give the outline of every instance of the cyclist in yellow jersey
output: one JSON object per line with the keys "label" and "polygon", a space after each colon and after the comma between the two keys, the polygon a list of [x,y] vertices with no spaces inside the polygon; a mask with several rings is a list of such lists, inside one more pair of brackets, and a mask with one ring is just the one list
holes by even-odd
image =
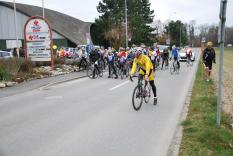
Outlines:
{"label": "cyclist in yellow jersey", "polygon": [[154,77],[153,65],[149,57],[143,54],[143,52],[141,48],[139,48],[135,53],[135,57],[133,63],[133,64],[130,75],[134,75],[136,73],[137,67],[138,65],[140,68],[139,75],[144,76],[145,76],[145,79],[147,82],[148,80],[150,84],[154,95],[154,105],[158,104],[157,103],[157,99],[156,88],[154,81],[154,79],[155,75]]}

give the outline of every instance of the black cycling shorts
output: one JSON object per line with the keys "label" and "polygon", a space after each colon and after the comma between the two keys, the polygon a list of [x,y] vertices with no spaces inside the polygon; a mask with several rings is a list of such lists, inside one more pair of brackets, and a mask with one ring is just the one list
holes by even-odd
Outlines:
{"label": "black cycling shorts", "polygon": [[212,70],[212,62],[204,62],[205,66],[206,67],[210,69],[208,70]]}

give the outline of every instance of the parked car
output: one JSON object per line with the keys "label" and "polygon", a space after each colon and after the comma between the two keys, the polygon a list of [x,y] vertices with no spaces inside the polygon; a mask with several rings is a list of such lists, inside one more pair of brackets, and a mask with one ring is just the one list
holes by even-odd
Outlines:
{"label": "parked car", "polygon": [[[184,63],[187,59],[186,52],[188,49],[190,50],[190,48],[187,48],[187,47],[179,50],[180,57],[180,61],[184,61]],[[192,54],[191,61],[195,61],[195,55],[196,55],[194,51],[192,51]]]}
{"label": "parked car", "polygon": [[186,53],[185,49],[181,49],[179,50],[180,60],[181,62],[185,62],[187,59]]}
{"label": "parked car", "polygon": [[12,52],[4,51],[0,51],[0,58],[9,58],[13,57],[13,56]]}

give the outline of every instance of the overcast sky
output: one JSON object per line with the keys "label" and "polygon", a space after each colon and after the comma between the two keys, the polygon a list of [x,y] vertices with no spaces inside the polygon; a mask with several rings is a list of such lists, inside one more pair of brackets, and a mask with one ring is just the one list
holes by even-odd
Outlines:
{"label": "overcast sky", "polygon": [[[195,19],[197,25],[202,24],[219,24],[219,16],[220,0],[150,0],[151,4],[151,9],[154,9],[155,13],[155,19],[157,20],[166,21],[168,18],[172,20],[176,20],[178,19],[184,22],[188,22]],[[101,0],[45,0],[45,7],[54,10],[70,15],[86,22],[94,22],[95,18],[98,18],[99,15],[96,9],[97,4]],[[227,13],[227,20],[226,25],[233,26],[233,0],[228,0]],[[16,0],[17,3],[23,3],[33,5],[41,6],[42,0]],[[14,0],[2,0],[5,1],[11,2]]]}

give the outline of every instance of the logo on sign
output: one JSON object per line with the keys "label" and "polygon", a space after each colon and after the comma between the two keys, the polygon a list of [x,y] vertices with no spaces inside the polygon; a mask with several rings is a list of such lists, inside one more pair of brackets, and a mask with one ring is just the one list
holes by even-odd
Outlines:
{"label": "logo on sign", "polygon": [[32,32],[40,32],[41,28],[40,24],[39,26],[39,22],[40,21],[36,20],[33,22],[33,26],[30,28],[34,31]]}

